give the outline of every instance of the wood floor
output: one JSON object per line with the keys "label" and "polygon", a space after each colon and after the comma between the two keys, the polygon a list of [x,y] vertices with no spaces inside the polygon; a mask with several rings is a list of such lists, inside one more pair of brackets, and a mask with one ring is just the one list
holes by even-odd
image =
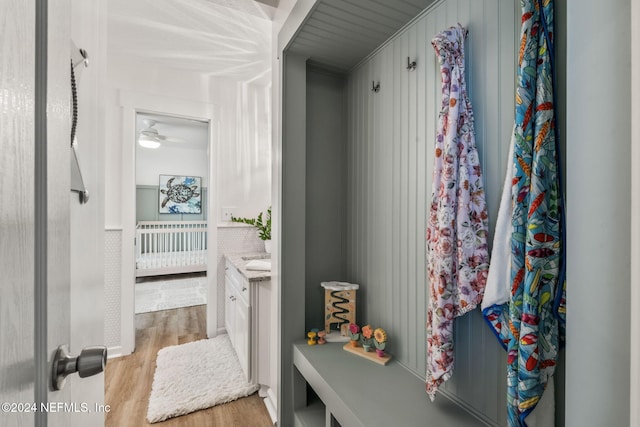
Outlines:
{"label": "wood floor", "polygon": [[206,306],[197,306],[147,313],[136,315],[136,351],[132,355],[109,360],[105,370],[105,403],[111,406],[111,411],[106,414],[105,427],[142,427],[146,426],[165,427],[204,427],[208,426],[231,427],[263,427],[272,426],[271,420],[263,401],[257,394],[225,404],[168,420],[158,423],[150,424],[146,419],[149,398],[155,370],[156,353],[163,347],[180,344],[206,338]]}

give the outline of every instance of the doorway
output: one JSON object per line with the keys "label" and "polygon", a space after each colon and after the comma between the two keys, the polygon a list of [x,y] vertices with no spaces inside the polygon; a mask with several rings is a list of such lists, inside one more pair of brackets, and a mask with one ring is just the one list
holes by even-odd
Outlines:
{"label": "doorway", "polygon": [[[159,142],[168,146],[180,143],[177,139],[186,139],[190,136],[171,135],[167,124],[163,126],[158,121],[175,121],[183,119],[206,124],[207,142],[200,145],[206,145],[204,160],[207,164],[206,181],[207,192],[204,199],[201,198],[201,208],[206,211],[207,224],[217,224],[217,197],[208,197],[209,194],[217,194],[217,182],[216,165],[218,116],[216,106],[211,104],[191,102],[168,97],[159,97],[133,92],[121,91],[119,95],[122,117],[122,135],[123,147],[121,161],[122,178],[121,191],[123,208],[121,249],[122,253],[120,302],[122,355],[133,354],[135,347],[135,293],[136,271],[136,250],[134,244],[136,237],[137,212],[136,193],[136,161],[139,141],[138,119],[147,120],[159,119],[152,127],[165,139]],[[206,335],[211,338],[217,334],[217,296],[215,280],[217,276],[217,228],[212,226],[207,229],[205,246],[206,250]],[[148,209],[158,209],[158,219],[163,219],[158,205]],[[171,172],[169,163],[166,173],[183,173],[178,170]],[[160,188],[160,176],[154,178]],[[166,190],[167,180],[163,184]],[[171,142],[172,137],[177,140]]]}
{"label": "doorway", "polygon": [[209,174],[208,147],[209,123],[203,120],[136,111],[136,141],[135,188],[136,198],[135,239],[136,275],[134,311],[136,315],[153,312],[207,304],[207,228],[208,222],[207,201],[209,197]]}

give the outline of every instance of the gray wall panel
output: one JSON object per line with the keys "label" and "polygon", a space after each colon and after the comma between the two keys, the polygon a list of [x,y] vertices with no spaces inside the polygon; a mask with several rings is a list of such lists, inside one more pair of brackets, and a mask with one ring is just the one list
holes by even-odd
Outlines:
{"label": "gray wall panel", "polygon": [[[348,91],[349,146],[347,150],[348,178],[348,216],[347,267],[349,279],[361,284],[363,289],[358,308],[360,321],[383,327],[390,333],[390,350],[399,361],[420,377],[425,376],[427,291],[425,234],[428,203],[431,198],[434,141],[441,98],[439,67],[430,40],[438,32],[458,22],[469,27],[470,35],[466,45],[467,63],[467,81],[476,119],[476,137],[482,161],[490,216],[490,230],[492,236],[506,167],[509,140],[513,121],[515,76],[515,57],[519,26],[519,12],[513,2],[502,0],[448,0],[438,4],[359,66],[350,75]],[[456,366],[454,376],[442,389],[493,425],[505,425],[505,354],[477,310],[459,319],[456,325]],[[418,68],[412,72],[405,70],[407,57],[417,58]],[[380,80],[381,90],[377,94],[370,90],[372,80]]]}
{"label": "gray wall panel", "polygon": [[306,329],[317,328],[321,330],[324,326],[324,290],[321,286],[321,281],[345,280],[345,245],[346,189],[344,185],[346,178],[346,144],[345,91],[346,79],[309,66],[307,70],[306,147],[306,280],[305,305]]}
{"label": "gray wall panel", "polygon": [[281,223],[286,224],[281,231],[280,249],[281,253],[280,290],[281,359],[279,409],[279,425],[288,426],[293,424],[293,409],[305,403],[305,396],[293,395],[294,383],[299,387],[300,378],[294,375],[292,345],[295,340],[304,337],[305,302],[306,231],[306,59],[295,55],[287,54],[283,57],[282,118],[282,193],[281,200],[282,212]]}
{"label": "gray wall panel", "polygon": [[[388,268],[388,262],[393,259],[393,253],[394,232],[393,223],[394,209],[392,204],[387,202],[389,195],[393,194],[393,167],[394,163],[393,138],[393,126],[380,126],[380,136],[381,154],[378,160],[378,174],[381,182],[378,208],[382,214],[378,226],[380,231],[378,244],[382,251],[378,267],[379,273],[378,277],[382,282],[380,300],[377,305],[377,312],[372,317],[372,322],[382,325],[392,325],[393,319],[393,292],[394,272],[393,268]],[[381,80],[387,82],[393,82],[394,69],[393,52],[389,49],[381,52],[379,56],[382,64]],[[384,90],[381,97],[381,115],[386,121],[393,116],[393,106],[394,92],[390,90]]]}

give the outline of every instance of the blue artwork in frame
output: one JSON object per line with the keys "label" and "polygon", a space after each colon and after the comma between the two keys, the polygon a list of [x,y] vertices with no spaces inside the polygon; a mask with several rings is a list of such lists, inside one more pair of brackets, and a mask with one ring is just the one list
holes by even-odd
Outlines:
{"label": "blue artwork in frame", "polygon": [[182,214],[201,214],[201,178],[192,176],[166,175],[160,175],[159,184],[159,213]]}

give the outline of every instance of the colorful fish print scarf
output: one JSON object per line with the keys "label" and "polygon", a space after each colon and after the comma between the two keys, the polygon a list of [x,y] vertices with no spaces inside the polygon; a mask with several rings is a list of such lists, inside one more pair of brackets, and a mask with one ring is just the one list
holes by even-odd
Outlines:
{"label": "colorful fish print scarf", "polygon": [[565,309],[563,214],[562,188],[555,115],[553,83],[553,0],[522,0],[522,23],[516,98],[516,115],[514,131],[514,168],[511,191],[512,209],[511,232],[511,293],[509,303],[485,308],[483,314],[507,352],[507,404],[509,427],[526,426],[525,419],[539,402],[548,381],[554,373],[562,333],[561,326]]}
{"label": "colorful fish print scarf", "polygon": [[475,143],[473,114],[464,79],[464,50],[463,46],[467,31],[459,25],[439,33],[431,41],[439,60],[442,84],[442,107],[439,117],[435,148],[435,165],[433,175],[433,189],[427,228],[427,263],[430,291],[427,320],[427,364],[426,389],[432,401],[439,386],[451,376],[454,363],[453,334],[454,318],[460,316],[473,309],[481,302],[487,277],[489,257],[487,240],[488,230],[488,218],[480,163]]}

